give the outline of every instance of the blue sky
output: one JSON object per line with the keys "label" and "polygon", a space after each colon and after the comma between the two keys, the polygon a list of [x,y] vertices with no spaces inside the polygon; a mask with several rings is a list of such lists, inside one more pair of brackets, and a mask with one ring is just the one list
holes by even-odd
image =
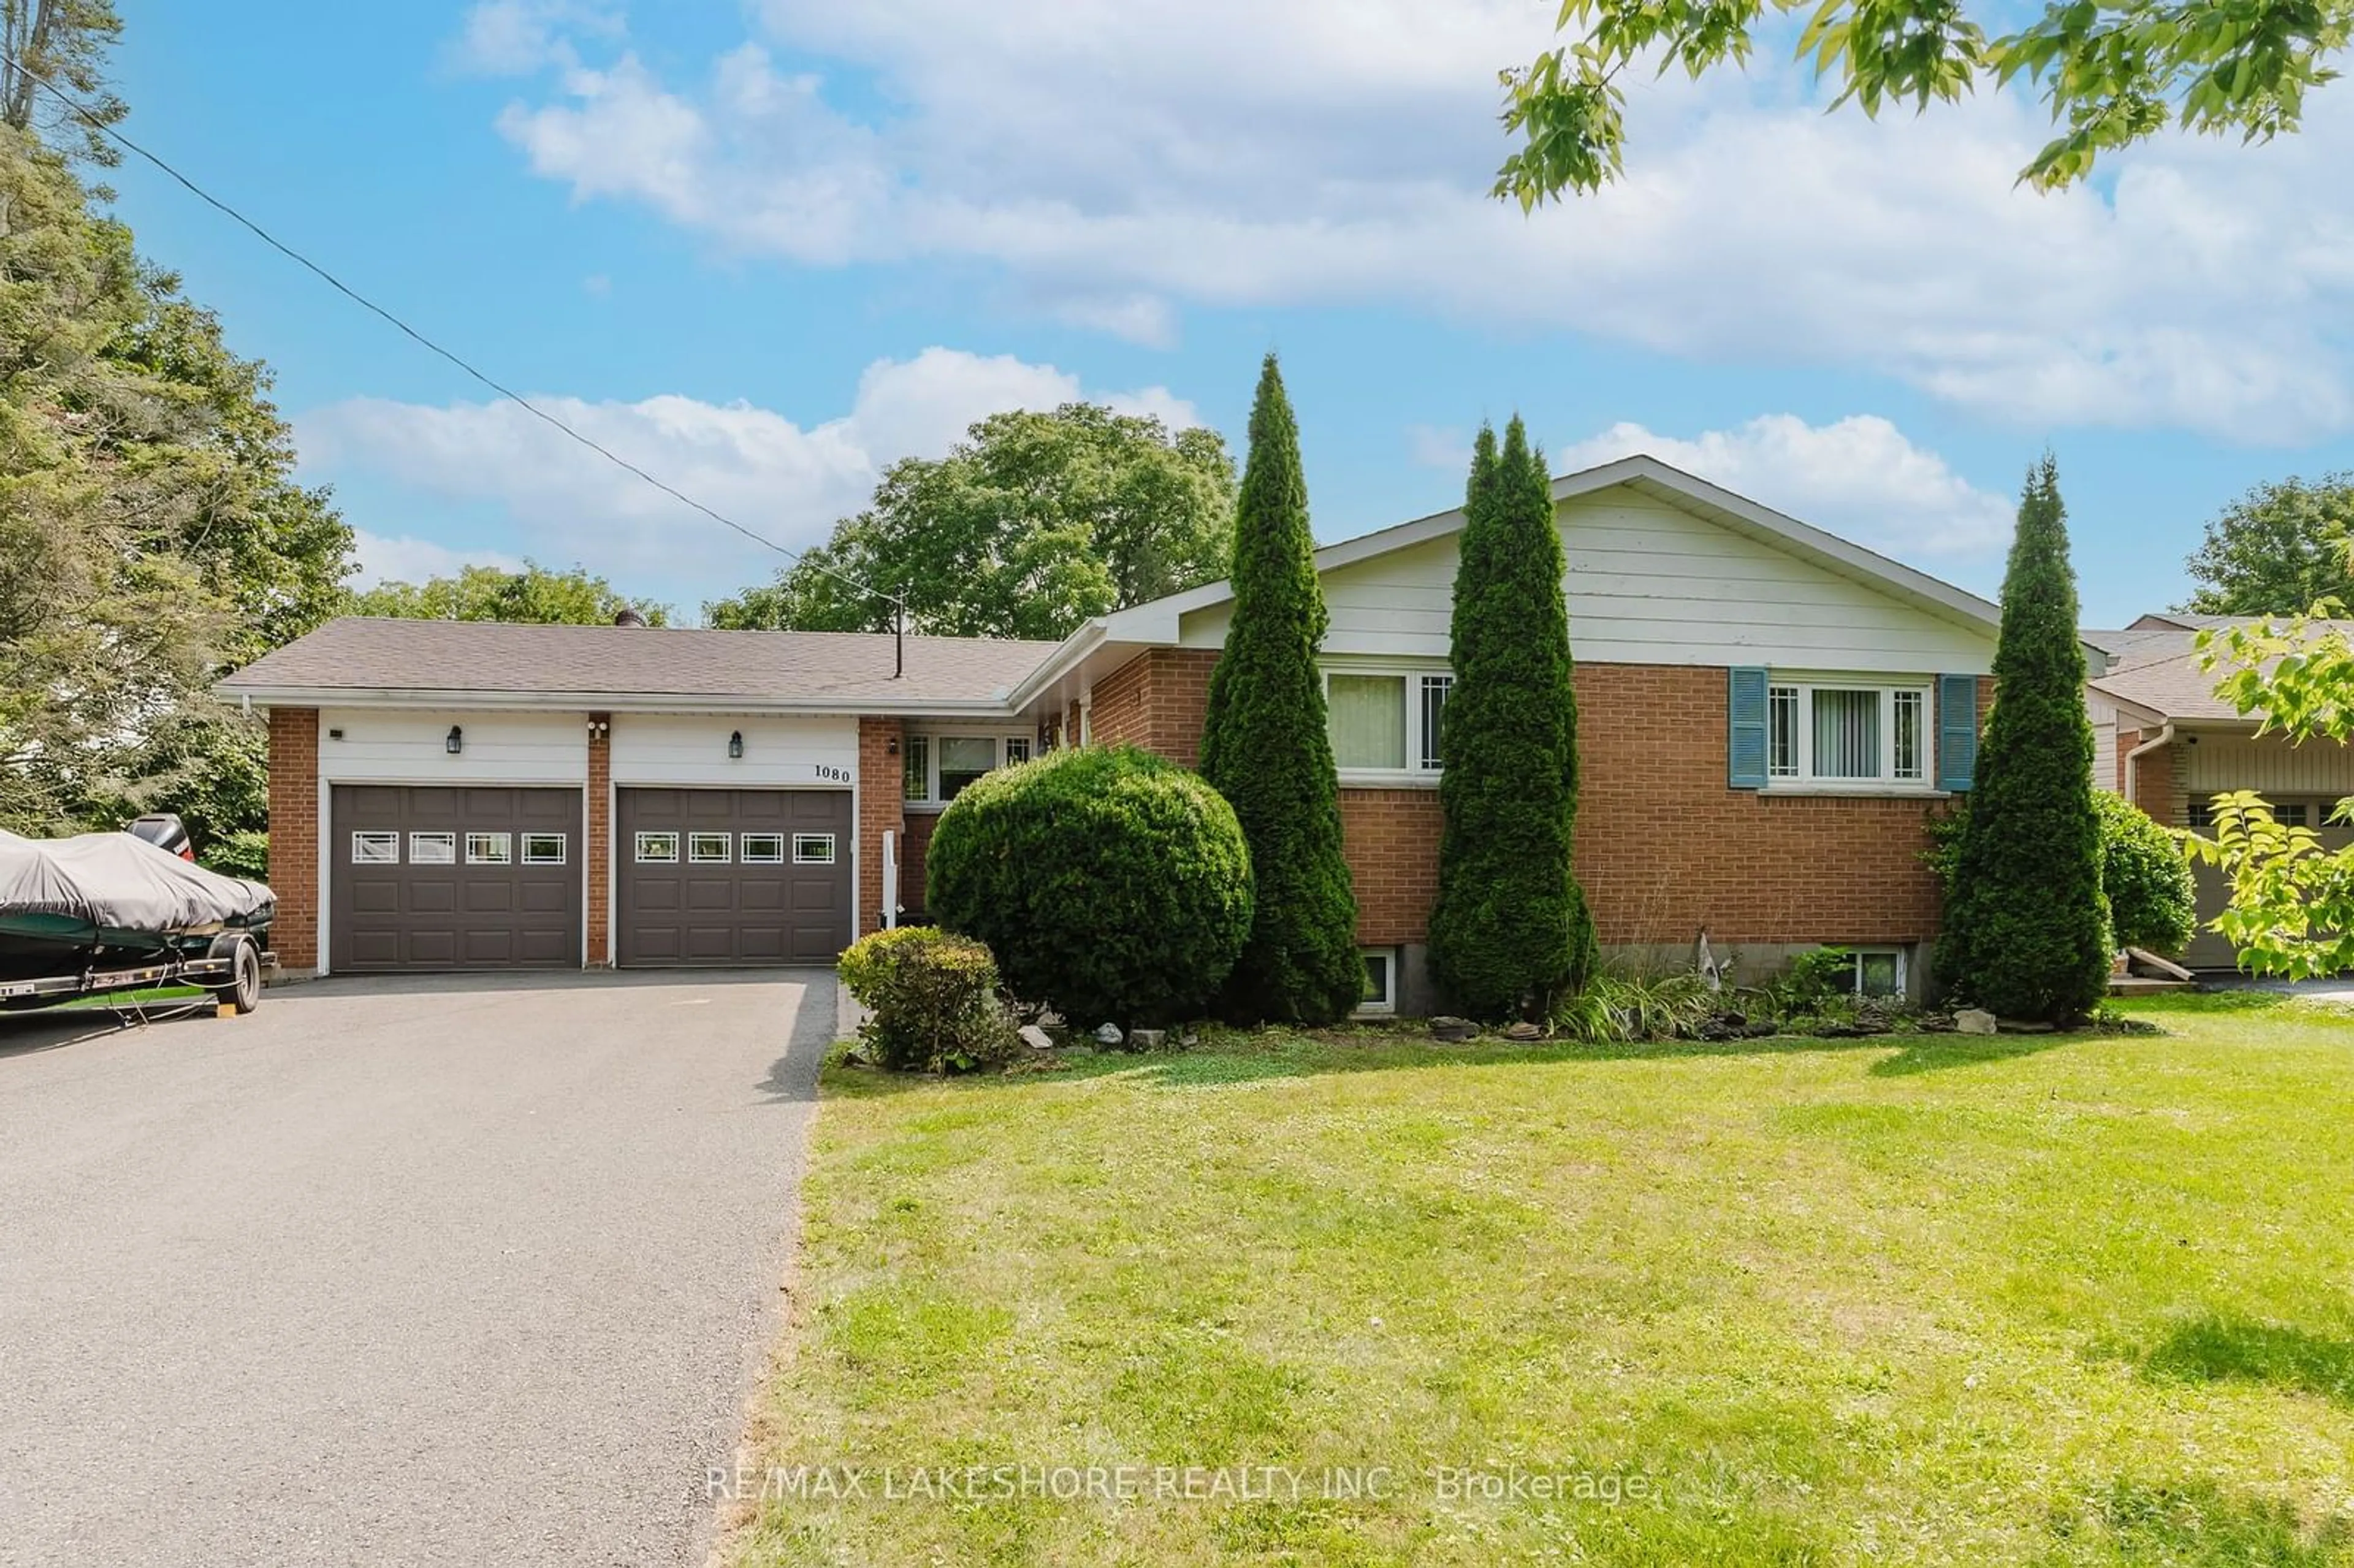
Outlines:
{"label": "blue sky", "polygon": [[[2321,94],[2305,136],[2261,149],[2171,139],[2117,162],[2095,188],[2041,198],[2010,183],[2042,129],[2031,105],[1993,98],[1917,120],[1821,115],[1815,87],[1768,47],[1749,77],[1637,88],[1627,182],[1606,196],[1523,216],[1482,196],[1503,144],[1492,123],[1492,69],[1541,46],[1553,6],[1542,0],[1087,0],[1003,9],[944,0],[636,5],[594,0],[332,7],[255,0],[232,6],[133,6],[117,67],[131,134],[423,329],[713,505],[790,545],[817,542],[896,456],[934,455],[984,413],[1087,395],[1241,434],[1259,354],[1278,349],[1300,419],[1319,536],[1334,539],[1453,504],[1476,424],[1520,411],[1562,470],[1640,448],[1983,593],[1997,586],[2011,493],[2047,442],[2059,453],[2088,620],[2113,624],[2182,595],[2181,560],[2218,506],[2258,480],[2353,467],[2354,85]],[[588,564],[630,591],[684,607],[768,575],[775,560],[548,435],[134,161],[112,178],[143,249],[223,316],[232,345],[271,363],[311,479],[334,483],[372,574],[419,575],[465,558]]]}

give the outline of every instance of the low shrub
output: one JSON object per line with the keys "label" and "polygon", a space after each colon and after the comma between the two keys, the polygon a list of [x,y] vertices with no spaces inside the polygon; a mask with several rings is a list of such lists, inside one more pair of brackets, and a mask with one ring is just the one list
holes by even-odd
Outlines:
{"label": "low shrub", "polygon": [[1066,749],[987,776],[965,789],[941,816],[927,853],[927,906],[942,926],[987,942],[1015,997],[1050,1007],[1082,1033],[1108,1021],[1124,1027],[1163,1024],[1202,1015],[1233,968],[1252,927],[1252,879],[1246,845],[1232,807],[1200,777],[1133,747]]}
{"label": "low shrub", "polygon": [[2190,943],[2196,928],[2196,890],[2189,861],[2181,843],[2162,824],[2116,793],[2097,790],[2094,800],[2102,832],[2104,890],[2109,901],[2115,946],[2137,948],[2168,956],[2180,953]]}
{"label": "low shrub", "polygon": [[1587,1044],[1615,1044],[1690,1038],[1717,1016],[1726,998],[1710,988],[1697,973],[1683,972],[1650,977],[1606,971],[1592,975],[1579,990],[1556,1004],[1551,1021],[1558,1036]]}
{"label": "low shrub", "polygon": [[1018,1041],[1010,1014],[998,994],[999,971],[988,948],[981,942],[938,929],[909,927],[872,933],[843,952],[838,967],[842,981],[872,1015],[858,1030],[866,1055],[885,1068],[944,1073],[966,1071],[1007,1061],[1017,1054]]}
{"label": "low shrub", "polygon": [[[2196,930],[2196,893],[2188,856],[2171,832],[2115,791],[2094,790],[2094,800],[2100,830],[2102,889],[2110,906],[2113,947],[2136,947],[2171,957],[2188,946]],[[1950,900],[1968,804],[1966,796],[1950,810],[1930,819],[1930,846],[1923,857],[1938,875],[1945,894]]]}

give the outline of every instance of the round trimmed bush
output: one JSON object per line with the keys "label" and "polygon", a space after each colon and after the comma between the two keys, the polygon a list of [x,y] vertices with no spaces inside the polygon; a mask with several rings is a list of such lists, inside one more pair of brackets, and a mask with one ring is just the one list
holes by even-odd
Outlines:
{"label": "round trimmed bush", "polygon": [[2188,947],[2195,929],[2195,884],[2181,843],[2150,816],[2118,794],[2096,790],[2095,806],[2100,821],[2103,860],[2102,885],[2109,903],[2115,946],[2139,948],[2168,957]]}
{"label": "round trimmed bush", "polygon": [[1252,927],[1250,858],[1235,812],[1222,796],[1198,776],[1134,747],[1066,749],[987,776],[965,789],[940,817],[926,857],[928,908],[940,925],[989,944],[1007,989],[1020,1000],[1049,1006],[1075,1027],[1165,1023],[1202,1014],[1232,969]]}

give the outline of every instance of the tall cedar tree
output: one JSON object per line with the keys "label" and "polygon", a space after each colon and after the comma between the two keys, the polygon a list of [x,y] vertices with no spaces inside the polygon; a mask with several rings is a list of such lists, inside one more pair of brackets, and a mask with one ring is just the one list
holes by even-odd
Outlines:
{"label": "tall cedar tree", "polygon": [[1239,493],[1231,577],[1235,604],[1225,649],[1211,676],[1200,770],[1233,805],[1250,849],[1256,895],[1252,932],[1219,1000],[1221,1012],[1236,1022],[1331,1022],[1363,999],[1364,973],[1354,938],[1356,906],[1343,848],[1336,773],[1317,657],[1328,618],[1317,573],[1296,423],[1272,354],[1265,361],[1249,424],[1249,453]]}
{"label": "tall cedar tree", "polygon": [[1977,760],[1975,786],[1956,861],[1954,891],[1936,952],[1940,974],[1954,993],[2005,1017],[2067,1022],[2089,1014],[2105,992],[2110,957],[2110,915],[2103,890],[2100,828],[2091,779],[2094,743],[2083,696],[2085,665],[2078,633],[2078,603],[2054,460],[2049,454],[2029,473],[2005,577],[1996,667],[1997,698]]}
{"label": "tall cedar tree", "polygon": [[1565,563],[1543,452],[1531,450],[1519,418],[1509,426],[1500,459],[1491,428],[1479,432],[1469,483],[1453,603],[1451,661],[1456,681],[1440,727],[1442,829],[1437,896],[1428,938],[1434,978],[1456,1007],[1475,1017],[1548,1016],[1556,999],[1584,983],[1598,962],[1593,923],[1571,863],[1577,788],[1576,714],[1564,580]]}

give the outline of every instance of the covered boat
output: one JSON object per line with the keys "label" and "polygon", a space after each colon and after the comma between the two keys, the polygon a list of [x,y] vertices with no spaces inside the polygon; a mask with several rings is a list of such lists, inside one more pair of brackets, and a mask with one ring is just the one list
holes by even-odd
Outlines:
{"label": "covered boat", "polygon": [[42,976],[137,967],[211,951],[225,935],[249,932],[257,943],[275,915],[275,895],[264,885],[210,872],[126,832],[99,832],[53,840],[31,840],[0,830],[0,982]]}

